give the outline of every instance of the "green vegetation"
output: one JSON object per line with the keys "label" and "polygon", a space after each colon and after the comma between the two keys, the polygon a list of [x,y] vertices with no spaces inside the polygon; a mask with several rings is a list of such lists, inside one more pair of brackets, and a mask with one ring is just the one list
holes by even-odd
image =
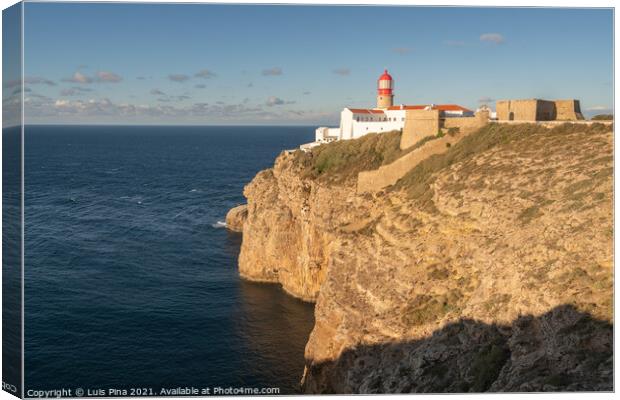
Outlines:
{"label": "green vegetation", "polygon": [[447,131],[448,135],[453,137],[454,136],[461,131],[459,127],[451,127],[447,129]]}
{"label": "green vegetation", "polygon": [[615,119],[613,118],[615,117],[611,114],[600,114],[592,117],[591,120],[606,120],[606,121]]}
{"label": "green vegetation", "polygon": [[511,294],[501,294],[497,293],[492,295],[490,299],[485,303],[483,307],[487,313],[494,313],[501,309],[509,303],[512,298]]}
{"label": "green vegetation", "polygon": [[356,178],[359,171],[376,169],[385,164],[390,163],[407,152],[400,149],[401,132],[395,131],[379,134],[368,134],[358,139],[338,141],[319,146],[306,153],[299,150],[295,152],[296,162],[302,166],[302,176],[306,178],[315,179],[319,177],[339,182],[345,181],[351,178]]}
{"label": "green vegetation", "polygon": [[[590,125],[576,124],[567,123],[550,128],[535,124],[520,124],[516,125],[490,124],[464,138],[456,144],[445,144],[448,149],[446,153],[430,157],[415,168],[388,190],[406,190],[410,197],[417,200],[422,209],[433,212],[434,206],[430,200],[433,194],[429,189],[430,185],[434,180],[435,173],[455,163],[465,161],[486,150],[514,142],[521,142],[525,151],[530,145],[527,140],[543,137],[557,137],[560,142],[563,135],[580,132],[593,133],[614,129],[608,125],[596,123]],[[390,163],[430,141],[447,135],[452,136],[458,134],[458,128],[448,128],[447,132],[440,131],[437,135],[425,137],[407,150],[400,150],[401,131],[395,131],[378,134],[374,133],[352,140],[337,141],[319,146],[308,152],[297,150],[294,154],[294,163],[301,168],[300,175],[307,179],[318,179],[330,183],[340,183],[356,179],[359,172],[373,170]],[[525,224],[529,221],[526,213],[523,217]],[[530,209],[528,213],[534,213]]]}
{"label": "green vegetation", "polygon": [[453,290],[444,295],[435,296],[425,295],[418,295],[408,304],[403,313],[402,319],[405,324],[415,326],[420,325],[440,319],[447,314],[451,312],[458,312],[460,309],[458,304],[460,299],[462,298],[462,294],[456,289]]}
{"label": "green vegetation", "polygon": [[[605,193],[597,192],[597,188],[608,180],[613,179],[613,166],[602,168],[588,178],[575,182],[567,187],[564,191],[564,198],[566,205],[562,210],[568,212],[594,206],[602,201],[606,201],[607,197]],[[608,157],[602,157],[595,161],[601,165],[613,165],[613,161]],[[590,198],[589,202],[585,201]]]}
{"label": "green vegetation", "polygon": [[307,153],[298,150],[294,153],[295,162],[302,167],[301,177],[312,179],[322,179],[326,181],[338,183],[357,178],[357,174],[362,171],[373,170],[390,163],[421,146],[429,141],[444,136],[441,132],[436,136],[425,137],[413,146],[405,150],[400,150],[400,142],[402,134],[399,130],[378,134],[372,133],[357,139],[338,141],[316,147]]}

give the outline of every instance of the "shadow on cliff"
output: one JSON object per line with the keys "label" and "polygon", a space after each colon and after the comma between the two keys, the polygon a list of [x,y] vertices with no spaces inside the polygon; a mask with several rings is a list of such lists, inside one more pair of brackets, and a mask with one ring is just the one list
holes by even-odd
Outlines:
{"label": "shadow on cliff", "polygon": [[518,318],[508,325],[488,324],[466,318],[449,324],[420,340],[363,346],[346,350],[336,360],[315,364],[308,361],[301,388],[307,393],[407,393],[411,392],[430,393],[489,392],[513,391],[526,392],[553,391],[613,391],[613,325],[576,309],[571,305],[561,305],[540,316],[527,315]]}

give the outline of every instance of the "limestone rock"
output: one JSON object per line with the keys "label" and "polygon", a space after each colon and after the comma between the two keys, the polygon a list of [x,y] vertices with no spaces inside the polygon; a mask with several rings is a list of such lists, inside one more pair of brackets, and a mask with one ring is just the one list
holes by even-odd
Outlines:
{"label": "limestone rock", "polygon": [[237,232],[243,232],[243,226],[247,218],[248,213],[247,209],[247,205],[243,204],[233,208],[227,213],[226,218],[226,227],[231,230]]}
{"label": "limestone rock", "polygon": [[471,154],[455,146],[454,152],[467,155],[432,174],[427,192],[419,193],[401,185],[372,195],[355,193],[355,183],[331,184],[302,176],[293,155],[281,154],[273,168],[261,172],[243,191],[249,202],[238,269],[244,278],[260,281],[280,282],[286,291],[305,300],[316,300],[315,325],[306,347],[302,387],[306,393],[365,393],[613,390],[612,303],[613,273],[613,141],[611,132],[585,129],[550,134],[514,132],[518,139]]}

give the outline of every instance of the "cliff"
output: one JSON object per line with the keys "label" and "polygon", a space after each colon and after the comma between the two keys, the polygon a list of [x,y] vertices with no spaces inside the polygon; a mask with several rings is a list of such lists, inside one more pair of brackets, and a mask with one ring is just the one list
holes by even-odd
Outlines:
{"label": "cliff", "polygon": [[533,125],[492,125],[461,140],[445,153],[427,158],[391,187],[376,194],[355,194],[356,177],[360,171],[376,169],[404,155],[397,147],[397,134],[370,135],[361,139],[321,146],[309,153],[282,154],[270,170],[262,171],[243,191],[249,201],[239,265],[241,276],[258,281],[280,282],[286,291],[305,300],[316,300],[315,325],[306,348],[302,387],[308,393],[474,392],[493,391],[612,390],[612,270],[613,242],[612,207],[613,141],[609,126],[566,125],[551,129]]}
{"label": "cliff", "polygon": [[247,205],[240,205],[233,208],[227,213],[225,221],[226,223],[226,227],[231,230],[237,232],[242,232],[244,223],[247,219]]}

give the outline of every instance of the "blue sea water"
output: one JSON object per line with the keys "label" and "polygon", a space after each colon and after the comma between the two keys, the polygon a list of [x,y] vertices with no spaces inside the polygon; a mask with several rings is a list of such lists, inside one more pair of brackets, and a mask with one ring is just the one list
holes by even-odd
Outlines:
{"label": "blue sea water", "polygon": [[295,393],[303,370],[303,349],[313,325],[313,306],[286,295],[278,286],[240,281],[236,264],[242,236],[220,227],[228,209],[243,202],[242,189],[259,170],[270,167],[279,152],[313,139],[312,127],[204,127],[28,126],[25,131],[25,390],[70,388],[99,389],[151,388],[157,393],[161,388],[192,387],[279,387],[282,393]]}

